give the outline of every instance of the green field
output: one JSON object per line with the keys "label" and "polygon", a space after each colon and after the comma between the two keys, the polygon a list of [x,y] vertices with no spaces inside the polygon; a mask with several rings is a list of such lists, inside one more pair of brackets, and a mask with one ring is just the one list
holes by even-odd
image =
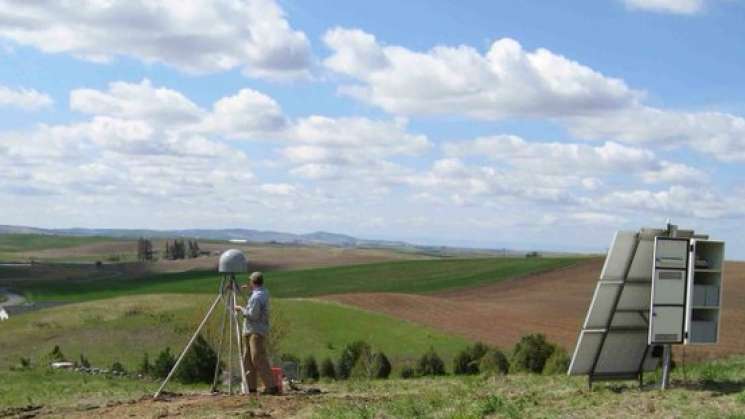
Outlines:
{"label": "green field", "polygon": [[[75,360],[83,353],[95,366],[108,367],[116,360],[134,369],[146,351],[152,356],[169,345],[175,352],[183,347],[208,307],[212,297],[174,294],[132,296],[60,306],[12,317],[1,325],[3,335],[13,338],[0,340],[0,370],[17,365],[21,357],[28,357],[37,364],[43,364],[44,357],[58,344],[69,359]],[[386,352],[397,367],[415,359],[430,347],[436,348],[446,360],[468,344],[467,340],[380,314],[372,313],[328,302],[300,299],[274,299],[273,304],[274,316],[280,316],[285,322],[286,337],[281,342],[280,353],[292,353],[301,357],[309,355],[336,357],[345,344],[361,339],[367,341],[376,349]],[[219,317],[213,316],[215,323]]]}
{"label": "green field", "polygon": [[[354,292],[379,292],[424,293],[471,287],[565,266],[576,263],[580,258],[486,258],[388,262],[340,267],[271,272],[266,273],[267,286],[274,297],[287,298],[308,297],[320,295]],[[35,301],[83,301],[129,295],[163,293],[216,293],[219,286],[218,274],[211,272],[195,272],[164,274],[134,279],[69,280],[65,281],[26,281],[4,284],[19,290]]]}
{"label": "green field", "polygon": [[101,237],[93,236],[89,237],[73,236],[47,235],[25,234],[0,234],[0,252],[25,252],[30,251],[72,247],[99,242],[110,241],[116,241],[117,239],[109,237]]}

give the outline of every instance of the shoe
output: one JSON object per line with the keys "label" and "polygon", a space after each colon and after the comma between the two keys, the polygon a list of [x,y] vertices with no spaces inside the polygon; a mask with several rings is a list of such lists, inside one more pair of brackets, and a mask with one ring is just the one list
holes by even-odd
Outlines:
{"label": "shoe", "polygon": [[264,395],[279,395],[281,394],[278,387],[277,386],[273,386],[264,390],[261,394]]}
{"label": "shoe", "polygon": [[248,392],[250,394],[254,393],[252,394],[258,393],[258,390],[256,389],[249,389]]}

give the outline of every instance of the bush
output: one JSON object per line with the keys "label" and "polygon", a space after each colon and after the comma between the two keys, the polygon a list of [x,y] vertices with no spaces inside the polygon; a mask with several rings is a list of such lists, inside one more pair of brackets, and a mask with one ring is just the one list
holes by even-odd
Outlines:
{"label": "bush", "polygon": [[30,358],[26,358],[22,357],[20,359],[20,368],[23,369],[30,369],[31,367],[31,362]]}
{"label": "bush", "polygon": [[453,373],[457,375],[476,374],[479,372],[478,367],[474,362],[469,351],[467,349],[461,351],[454,357],[453,362]]}
{"label": "bush", "polygon": [[336,370],[334,364],[330,358],[325,358],[321,365],[320,376],[324,378],[332,379],[332,380],[336,379]]}
{"label": "bush", "polygon": [[387,379],[391,372],[392,367],[390,362],[386,356],[383,352],[378,352],[373,356],[372,361],[372,378],[381,379]]}
{"label": "bush", "polygon": [[502,351],[496,349],[492,349],[485,354],[481,359],[479,365],[479,372],[487,374],[507,374],[509,371],[509,363],[507,358]]}
{"label": "bush", "polygon": [[53,349],[48,355],[49,364],[50,363],[55,362],[62,362],[66,361],[66,357],[64,355],[61,351],[59,345],[55,345]]}
{"label": "bush", "polygon": [[547,360],[543,370],[543,374],[549,374],[553,375],[558,374],[566,374],[568,370],[570,361],[569,357],[565,350],[557,347],[553,352],[551,356]]}
{"label": "bush", "polygon": [[175,374],[175,378],[183,383],[194,383],[198,382],[209,383],[213,381],[217,360],[217,354],[205,339],[200,334],[184,357],[178,369]]}
{"label": "bush", "polygon": [[297,364],[298,366],[302,364],[301,363],[299,357],[295,356],[294,354],[286,353],[282,353],[280,356],[280,361],[283,362],[291,362]]}
{"label": "bush", "polygon": [[150,375],[152,373],[153,367],[150,363],[149,361],[149,357],[147,352],[145,352],[142,360],[138,368],[138,373],[143,375],[146,376]]}
{"label": "bush", "polygon": [[463,350],[457,354],[453,361],[453,373],[458,375],[475,374],[479,374],[479,362],[489,350],[488,346],[478,341],[477,343]]}
{"label": "bush", "polygon": [[547,360],[553,353],[555,349],[554,345],[547,342],[543,334],[533,334],[522,337],[516,345],[512,353],[511,366],[515,371],[523,371],[537,373],[541,373]]}
{"label": "bush", "polygon": [[175,364],[175,359],[173,355],[170,351],[169,346],[166,349],[160,352],[154,363],[152,367],[152,376],[159,378],[165,378]]}
{"label": "bush", "polygon": [[417,375],[424,376],[432,376],[445,375],[445,370],[444,363],[440,357],[436,353],[432,347],[431,349],[418,360],[416,369]]}
{"label": "bush", "polygon": [[79,361],[79,366],[85,368],[90,368],[91,366],[91,365],[88,359],[82,354],[80,354]]}
{"label": "bush", "polygon": [[112,365],[111,368],[111,372],[114,373],[126,373],[126,369],[124,367],[119,361],[115,361]]}
{"label": "bush", "polygon": [[414,378],[416,374],[414,368],[410,366],[407,366],[403,367],[400,373],[400,377],[403,379],[407,379]]}
{"label": "bush", "polygon": [[370,345],[363,341],[356,341],[347,345],[346,345],[341,354],[336,370],[337,378],[342,379],[347,379],[351,377],[353,369],[362,355],[370,353]]}
{"label": "bush", "polygon": [[301,369],[301,379],[306,380],[317,381],[320,377],[318,366],[316,359],[312,356],[308,356],[303,363]]}

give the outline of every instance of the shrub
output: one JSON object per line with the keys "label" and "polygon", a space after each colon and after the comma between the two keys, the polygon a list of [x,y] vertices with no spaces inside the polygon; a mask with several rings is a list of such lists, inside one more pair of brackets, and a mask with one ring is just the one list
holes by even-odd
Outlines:
{"label": "shrub", "polygon": [[481,342],[477,342],[468,349],[470,355],[472,360],[478,363],[482,358],[490,349],[487,345]]}
{"label": "shrub", "polygon": [[330,358],[326,358],[322,363],[320,373],[321,377],[331,379],[336,379],[336,370],[334,364]]}
{"label": "shrub", "polygon": [[431,347],[430,350],[426,353],[418,360],[416,369],[417,375],[424,376],[430,376],[445,375],[445,369],[443,361]]}
{"label": "shrub", "polygon": [[392,367],[390,362],[386,356],[383,352],[378,352],[373,356],[372,361],[372,377],[379,379],[387,379],[391,372]]}
{"label": "shrub", "polygon": [[312,356],[308,356],[305,360],[302,365],[301,372],[301,379],[306,380],[317,381],[320,377],[318,366],[316,359]]}
{"label": "shrub", "polygon": [[403,379],[407,379],[414,378],[416,374],[414,368],[410,366],[404,366],[400,372],[400,377]]}
{"label": "shrub", "polygon": [[26,358],[22,357],[20,359],[20,368],[23,369],[30,369],[31,367],[31,362],[30,358]]}
{"label": "shrub", "polygon": [[509,371],[509,363],[507,358],[502,351],[496,349],[492,349],[481,358],[479,365],[479,370],[481,373],[492,374],[507,374]]}
{"label": "shrub", "polygon": [[160,352],[154,363],[152,367],[152,375],[158,378],[165,378],[168,374],[174,365],[175,361],[174,355],[170,352],[170,348],[168,346],[166,349]]}
{"label": "shrub", "polygon": [[49,364],[50,363],[55,362],[64,362],[66,359],[59,346],[60,345],[55,345],[53,349],[48,355]]}
{"label": "shrub", "polygon": [[139,373],[145,376],[149,375],[152,373],[153,367],[150,363],[149,361],[149,357],[147,352],[145,352],[142,360],[138,368],[138,373]]}
{"label": "shrub", "polygon": [[473,345],[466,348],[456,355],[453,361],[453,370],[454,374],[464,375],[467,374],[475,374],[479,373],[479,362],[489,350],[488,346],[480,342],[478,342]]}
{"label": "shrub", "polygon": [[357,362],[363,354],[370,354],[370,345],[363,341],[356,341],[347,345],[346,345],[341,354],[336,370],[337,378],[342,379],[348,379],[352,374],[352,370]]}
{"label": "shrub", "polygon": [[532,334],[523,337],[516,345],[512,353],[511,364],[512,369],[519,371],[524,371],[536,373],[541,373],[547,360],[553,353],[555,349],[554,345],[547,342],[543,334]]}
{"label": "shrub", "polygon": [[112,365],[111,368],[111,372],[114,373],[126,373],[126,369],[124,367],[119,361],[115,361]]}
{"label": "shrub", "polygon": [[91,366],[91,365],[88,359],[82,354],[80,354],[79,361],[79,366],[85,368],[90,368]]}
{"label": "shrub", "polygon": [[217,359],[217,354],[205,339],[200,334],[184,357],[178,369],[175,374],[175,378],[183,383],[194,383],[198,382],[211,383],[214,376]]}
{"label": "shrub", "polygon": [[291,362],[296,364],[299,365],[301,364],[299,357],[295,356],[294,354],[286,353],[282,353],[280,356],[280,361],[283,362]]}
{"label": "shrub", "polygon": [[467,349],[461,351],[454,357],[453,362],[453,373],[457,375],[476,374],[479,372],[478,367],[474,362],[469,351]]}
{"label": "shrub", "polygon": [[556,347],[551,356],[547,360],[543,370],[543,374],[566,374],[568,370],[570,361],[569,357],[566,351],[561,348]]}

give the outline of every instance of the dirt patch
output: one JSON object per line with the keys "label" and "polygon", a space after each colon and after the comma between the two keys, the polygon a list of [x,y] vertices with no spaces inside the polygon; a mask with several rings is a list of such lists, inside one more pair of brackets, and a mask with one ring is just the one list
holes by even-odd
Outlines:
{"label": "dirt patch", "polygon": [[[324,298],[372,311],[383,313],[505,348],[509,348],[524,334],[540,332],[570,351],[574,347],[578,333],[587,311],[602,265],[602,259],[593,259],[573,266],[481,287],[445,292],[426,296],[406,294],[345,294],[328,296]],[[740,325],[745,324],[745,262],[727,262],[725,269],[723,307],[720,344],[713,346],[686,346],[686,359],[700,359],[740,353],[745,345],[745,335],[739,332]]]}
{"label": "dirt patch", "polygon": [[226,417],[271,417],[278,418],[306,416],[302,413],[311,411],[314,407],[333,399],[346,400],[352,396],[345,394],[326,393],[308,394],[301,392],[293,392],[282,396],[230,395],[221,394],[215,395],[203,393],[199,394],[178,395],[170,394],[163,396],[158,401],[144,395],[141,399],[121,402],[110,402],[102,406],[91,406],[83,405],[71,408],[37,410],[38,417],[62,415],[67,418],[122,418],[131,417],[154,418],[177,417],[211,418]]}

